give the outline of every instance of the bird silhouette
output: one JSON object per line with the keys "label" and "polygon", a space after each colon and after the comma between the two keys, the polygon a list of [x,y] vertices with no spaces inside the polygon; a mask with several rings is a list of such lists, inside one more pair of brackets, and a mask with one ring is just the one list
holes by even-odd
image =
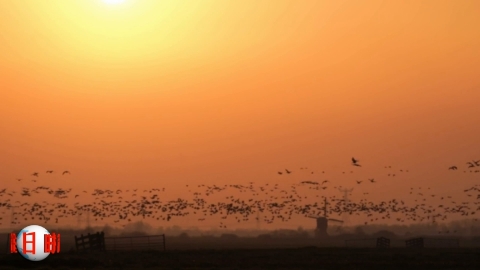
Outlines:
{"label": "bird silhouette", "polygon": [[351,161],[352,159],[352,165],[354,166],[361,167],[360,163],[359,165],[358,162],[360,160],[358,160],[353,157],[352,157]]}

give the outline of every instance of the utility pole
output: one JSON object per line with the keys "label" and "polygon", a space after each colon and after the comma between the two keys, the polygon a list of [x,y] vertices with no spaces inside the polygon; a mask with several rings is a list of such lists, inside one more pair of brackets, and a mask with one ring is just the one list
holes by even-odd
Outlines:
{"label": "utility pole", "polygon": [[17,206],[12,206],[10,207],[11,211],[11,222],[10,222],[12,226],[15,224],[16,224],[15,219],[16,211],[15,213],[15,208],[17,208]]}
{"label": "utility pole", "polygon": [[81,228],[81,219],[83,212],[82,210],[80,213],[80,210],[78,210],[79,214],[77,217],[77,227],[80,228]]}
{"label": "utility pole", "polygon": [[324,217],[327,218],[327,199],[325,196],[324,203]]}
{"label": "utility pole", "polygon": [[[344,192],[343,199],[345,205],[346,207],[349,203],[348,195],[353,191],[353,188],[348,189],[346,188],[338,188],[340,192]],[[342,220],[343,220],[345,225],[349,225],[347,224],[349,217],[349,213],[344,213],[346,212],[342,213]]]}
{"label": "utility pole", "polygon": [[87,211],[87,228],[91,229],[90,228],[90,211]]}
{"label": "utility pole", "polygon": [[256,224],[257,230],[260,230],[260,211],[257,211]]}

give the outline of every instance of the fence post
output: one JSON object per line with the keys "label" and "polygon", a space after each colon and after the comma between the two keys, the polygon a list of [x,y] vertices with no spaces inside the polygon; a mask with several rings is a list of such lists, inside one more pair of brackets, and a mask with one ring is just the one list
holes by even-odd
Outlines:
{"label": "fence post", "polygon": [[10,234],[6,236],[8,236],[7,241],[7,253],[10,253],[10,235]]}
{"label": "fence post", "polygon": [[163,246],[165,252],[166,249],[166,243],[165,234],[161,235],[163,236]]}
{"label": "fence post", "polygon": [[93,250],[99,250],[100,246],[99,245],[99,232],[94,233],[96,234],[92,234],[92,238],[91,245]]}
{"label": "fence post", "polygon": [[105,234],[102,230],[101,235],[101,245],[102,251],[106,251],[105,240]]}
{"label": "fence post", "polygon": [[83,235],[82,233],[81,241],[81,245],[83,250],[85,250],[85,241],[86,237],[85,239],[86,236],[83,236]]}
{"label": "fence post", "polygon": [[88,248],[86,249],[91,250],[92,248],[92,239],[93,241],[92,237],[93,238],[91,234],[89,232],[88,235]]}

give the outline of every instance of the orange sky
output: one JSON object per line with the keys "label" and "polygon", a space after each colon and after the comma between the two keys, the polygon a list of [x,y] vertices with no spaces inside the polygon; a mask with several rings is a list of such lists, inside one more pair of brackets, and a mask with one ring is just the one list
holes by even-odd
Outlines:
{"label": "orange sky", "polygon": [[[51,0],[47,1],[0,1],[0,166],[1,187],[16,188],[18,178],[29,180],[31,172],[68,169],[73,173],[68,179],[55,176],[39,178],[46,185],[79,189],[168,187],[171,197],[182,196],[185,184],[292,183],[305,180],[320,181],[327,179],[336,184],[370,192],[373,199],[404,196],[410,186],[430,186],[443,193],[456,192],[477,182],[479,174],[463,173],[467,161],[480,159],[480,77],[477,73],[480,69],[480,2],[475,0],[345,1],[216,0],[184,1],[130,0],[115,6],[92,0],[70,1]],[[384,172],[384,165],[410,169],[410,175],[388,178]],[[377,188],[356,186],[355,179],[377,178]],[[349,160],[353,156],[361,160],[363,167],[350,176],[341,172],[353,170]],[[301,173],[297,169],[304,166],[319,171],[327,171],[325,175]],[[287,177],[280,176],[275,172],[287,168],[295,172]],[[462,168],[457,172],[447,171],[452,164]],[[332,189],[331,194],[342,195]]]}

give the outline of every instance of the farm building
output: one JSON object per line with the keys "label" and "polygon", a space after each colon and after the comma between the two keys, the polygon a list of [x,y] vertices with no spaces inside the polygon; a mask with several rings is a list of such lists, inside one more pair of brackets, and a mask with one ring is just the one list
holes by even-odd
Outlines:
{"label": "farm building", "polygon": [[422,247],[431,248],[455,248],[459,247],[459,239],[455,238],[437,238],[421,237],[417,237],[419,238],[414,238],[407,240],[406,241],[406,247],[417,247],[424,248]]}

